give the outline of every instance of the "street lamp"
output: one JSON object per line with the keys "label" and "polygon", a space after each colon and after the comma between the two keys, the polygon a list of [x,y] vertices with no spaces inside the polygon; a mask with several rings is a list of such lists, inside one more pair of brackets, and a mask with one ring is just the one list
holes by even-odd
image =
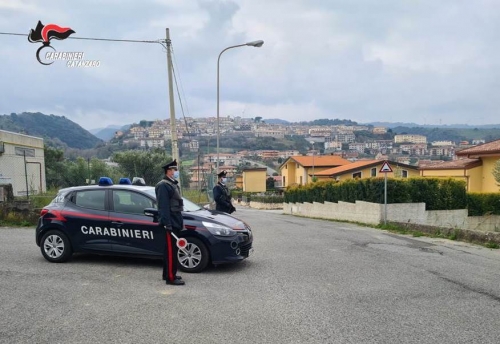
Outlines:
{"label": "street lamp", "polygon": [[241,47],[245,46],[260,47],[264,44],[264,40],[256,40],[258,41],[254,41],[243,44],[228,47],[221,51],[221,52],[218,57],[217,66],[217,151],[216,174],[219,173],[219,142],[220,138],[219,111],[219,72],[220,58],[223,53],[227,50],[234,48]]}
{"label": "street lamp", "polygon": [[312,182],[314,182],[314,158],[315,154],[314,145],[315,142],[314,141],[310,141],[310,142],[312,145],[313,150],[312,153],[313,158],[312,165]]}

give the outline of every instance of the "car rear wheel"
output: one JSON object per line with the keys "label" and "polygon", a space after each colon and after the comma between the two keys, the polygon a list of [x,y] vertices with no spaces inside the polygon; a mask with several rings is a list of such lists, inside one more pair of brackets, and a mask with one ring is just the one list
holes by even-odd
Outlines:
{"label": "car rear wheel", "polygon": [[179,267],[182,271],[192,273],[197,273],[203,271],[209,263],[209,254],[208,250],[205,245],[202,241],[196,238],[186,238],[187,242],[186,246],[183,250],[179,249],[178,252],[178,257]]}
{"label": "car rear wheel", "polygon": [[69,240],[65,234],[57,230],[51,230],[43,235],[40,246],[42,254],[44,258],[51,262],[57,263],[61,263],[67,261],[71,257],[72,253],[72,249]]}

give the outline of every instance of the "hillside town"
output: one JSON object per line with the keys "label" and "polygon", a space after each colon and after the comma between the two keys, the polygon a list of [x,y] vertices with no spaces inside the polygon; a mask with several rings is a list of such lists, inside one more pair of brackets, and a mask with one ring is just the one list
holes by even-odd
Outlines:
{"label": "hillside town", "polygon": [[[394,134],[390,128],[367,125],[349,125],[345,124],[333,125],[279,124],[266,123],[261,117],[253,118],[232,117],[228,116],[219,118],[220,138],[237,135],[258,138],[272,138],[278,140],[288,137],[304,137],[306,145],[306,150],[293,149],[289,150],[242,150],[229,153],[222,149],[219,155],[219,168],[227,171],[230,177],[236,177],[249,159],[257,160],[275,169],[276,185],[285,185],[278,170],[280,165],[290,157],[299,156],[315,156],[317,160],[322,156],[337,156],[350,162],[373,160],[390,160],[397,163],[416,167],[437,164],[457,159],[456,151],[486,142],[483,140],[459,141],[442,140],[429,142],[426,136],[409,134]],[[144,149],[162,147],[166,147],[172,138],[172,126],[168,120],[142,121],[138,124],[132,125],[128,131],[116,131],[114,139],[127,144],[134,144]],[[183,150],[194,154],[206,150],[200,147],[206,145],[207,139],[217,137],[217,117],[197,118],[188,117],[184,119],[178,119],[176,125],[177,137]],[[191,184],[196,185],[200,183],[199,179],[215,170],[217,163],[217,153],[202,154],[189,170]]]}

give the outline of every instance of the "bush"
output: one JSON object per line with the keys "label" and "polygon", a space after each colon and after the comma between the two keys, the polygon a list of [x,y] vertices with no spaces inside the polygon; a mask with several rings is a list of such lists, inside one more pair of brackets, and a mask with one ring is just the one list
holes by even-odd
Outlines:
{"label": "bush", "polygon": [[263,203],[272,204],[283,203],[284,201],[284,197],[282,196],[275,195],[273,196],[252,196],[251,201],[255,202],[259,202]]}
{"label": "bush", "polygon": [[[421,202],[426,203],[426,210],[464,209],[467,205],[466,185],[464,181],[459,181],[451,179],[411,178],[407,179],[391,178],[387,180],[387,203],[414,203]],[[341,182],[333,181],[326,181],[299,186],[289,187],[285,192],[284,202],[290,203],[313,202],[336,202],[341,201],[353,203],[357,200],[375,203],[384,203],[384,178],[379,177],[359,180],[351,179]]]}
{"label": "bush", "polygon": [[496,215],[500,215],[500,193],[467,193],[467,201],[468,215],[471,216]]}

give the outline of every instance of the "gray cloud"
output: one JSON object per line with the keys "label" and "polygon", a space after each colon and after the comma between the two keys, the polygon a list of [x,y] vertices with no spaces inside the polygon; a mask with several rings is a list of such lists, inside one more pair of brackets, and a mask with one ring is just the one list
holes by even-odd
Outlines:
{"label": "gray cloud", "polygon": [[[73,27],[76,37],[95,37],[129,39],[163,39],[168,26],[172,37],[177,76],[181,78],[186,100],[184,107],[193,116],[214,116],[216,108],[216,71],[218,55],[225,47],[258,39],[266,40],[262,48],[243,47],[226,51],[221,58],[221,115],[261,116],[265,118],[279,117],[293,121],[318,118],[348,118],[359,121],[410,121],[420,123],[466,123],[475,124],[496,123],[500,52],[497,45],[500,28],[500,4],[495,0],[461,1],[454,0],[409,2],[364,0],[355,2],[318,0],[164,1],[81,1],[77,2],[0,0],[0,31],[27,33],[39,21]],[[52,43],[58,51],[84,51],[86,59],[100,59],[100,68],[68,68],[60,61],[49,67],[42,66],[35,60],[36,44],[31,44],[23,37],[0,36],[0,62],[3,66],[0,87],[0,113],[35,111],[64,115],[87,128],[136,122],[142,119],[168,118],[166,57],[164,49],[156,44],[112,43],[69,39]],[[177,103],[177,117],[182,114]]]}

